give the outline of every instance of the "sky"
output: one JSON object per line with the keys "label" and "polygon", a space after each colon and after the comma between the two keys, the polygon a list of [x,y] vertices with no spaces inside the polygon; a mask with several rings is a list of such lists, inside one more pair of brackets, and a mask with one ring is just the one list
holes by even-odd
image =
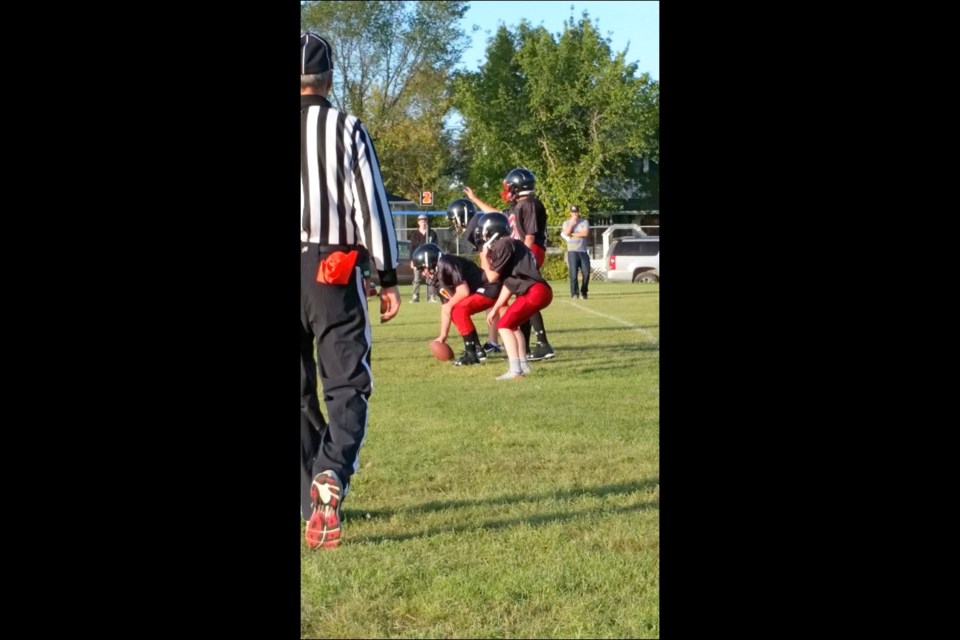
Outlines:
{"label": "sky", "polygon": [[[576,23],[585,9],[603,37],[610,38],[613,53],[622,51],[629,45],[626,61],[638,63],[638,74],[648,72],[653,80],[659,81],[659,1],[613,1],[571,0],[534,2],[473,0],[460,25],[472,37],[473,45],[463,54],[463,66],[469,70],[477,70],[484,59],[487,41],[495,32],[500,22],[512,29],[524,18],[534,27],[542,26],[555,36],[563,31],[563,21],[569,19],[572,14]],[[479,29],[472,33],[472,25],[477,25]]]}

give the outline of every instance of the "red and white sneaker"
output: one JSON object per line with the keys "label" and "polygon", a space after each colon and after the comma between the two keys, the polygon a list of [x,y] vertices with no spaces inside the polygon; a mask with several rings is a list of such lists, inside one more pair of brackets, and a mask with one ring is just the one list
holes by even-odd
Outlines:
{"label": "red and white sneaker", "polygon": [[313,503],[313,513],[306,525],[305,536],[308,547],[314,549],[318,547],[327,548],[335,548],[340,544],[341,538],[340,506],[341,502],[341,484],[335,472],[331,471],[324,471],[314,478],[311,488],[311,496]]}

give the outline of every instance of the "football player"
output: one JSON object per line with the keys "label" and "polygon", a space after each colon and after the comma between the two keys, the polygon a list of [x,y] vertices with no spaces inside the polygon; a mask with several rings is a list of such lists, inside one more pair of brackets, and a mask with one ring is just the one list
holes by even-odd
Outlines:
{"label": "football player", "polygon": [[440,294],[442,303],[440,311],[440,332],[435,341],[446,343],[451,323],[455,325],[464,342],[464,351],[459,358],[452,363],[456,366],[477,365],[487,358],[479,342],[479,337],[471,316],[492,307],[500,294],[501,284],[485,282],[483,271],[470,259],[443,253],[437,245],[429,243],[416,248],[412,256],[413,263],[429,283],[434,284]]}
{"label": "football player", "polygon": [[[474,203],[464,197],[453,201],[448,207],[447,215],[455,234],[459,237],[464,237],[478,252],[481,247],[477,244],[475,235],[476,223],[480,217]],[[481,359],[484,354],[500,353],[502,349],[498,340],[498,331],[496,327],[496,321],[488,323],[488,340],[482,347]],[[483,282],[487,282],[485,273]]]}
{"label": "football player", "polygon": [[521,325],[552,302],[553,296],[552,289],[540,273],[534,253],[524,242],[511,236],[511,224],[503,213],[486,213],[477,222],[477,233],[483,243],[480,255],[481,266],[490,282],[503,283],[499,297],[488,313],[488,318],[494,318],[507,303],[511,296],[517,297],[500,316],[497,325],[500,337],[508,356],[509,370],[497,380],[519,379],[529,372],[524,336],[520,329]]}
{"label": "football player", "polygon": [[[503,211],[510,223],[512,237],[521,240],[535,256],[537,268],[542,267],[545,259],[547,214],[544,206],[535,193],[536,178],[530,170],[518,167],[510,170],[502,181],[504,188],[499,196],[510,205]],[[524,345],[530,360],[552,359],[557,354],[549,342],[541,313],[537,310],[521,328],[524,336]],[[479,199],[469,187],[464,187],[464,193],[484,212],[498,212],[495,208]],[[531,350],[531,324],[536,337],[536,342]]]}

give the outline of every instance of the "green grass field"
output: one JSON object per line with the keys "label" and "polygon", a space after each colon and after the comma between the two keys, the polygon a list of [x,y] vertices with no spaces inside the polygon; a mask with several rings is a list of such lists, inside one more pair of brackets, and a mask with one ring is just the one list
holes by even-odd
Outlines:
{"label": "green grass field", "polygon": [[[534,370],[525,380],[494,381],[506,369],[505,356],[492,355],[483,366],[455,367],[432,359],[427,344],[439,332],[439,304],[410,304],[410,286],[403,286],[400,315],[388,324],[373,326],[374,390],[367,434],[349,496],[344,503],[343,544],[336,550],[311,551],[301,542],[301,631],[308,638],[659,638],[659,286],[594,282],[588,300],[571,300],[567,281],[551,282],[556,299],[543,313],[549,337],[559,357],[531,364]],[[453,327],[448,343],[459,354],[463,343]],[[473,320],[483,329],[480,313]]]}

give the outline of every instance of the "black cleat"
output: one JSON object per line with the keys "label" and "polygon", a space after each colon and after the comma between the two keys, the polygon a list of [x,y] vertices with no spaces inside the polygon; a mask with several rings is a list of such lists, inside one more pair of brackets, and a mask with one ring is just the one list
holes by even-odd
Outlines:
{"label": "black cleat", "polygon": [[545,359],[550,359],[556,357],[556,354],[552,347],[547,343],[538,343],[533,349],[531,354],[527,356],[528,361],[537,361]]}
{"label": "black cleat", "polygon": [[459,359],[453,362],[453,366],[464,366],[478,364],[482,364],[478,356],[475,352],[464,351],[461,355]]}

